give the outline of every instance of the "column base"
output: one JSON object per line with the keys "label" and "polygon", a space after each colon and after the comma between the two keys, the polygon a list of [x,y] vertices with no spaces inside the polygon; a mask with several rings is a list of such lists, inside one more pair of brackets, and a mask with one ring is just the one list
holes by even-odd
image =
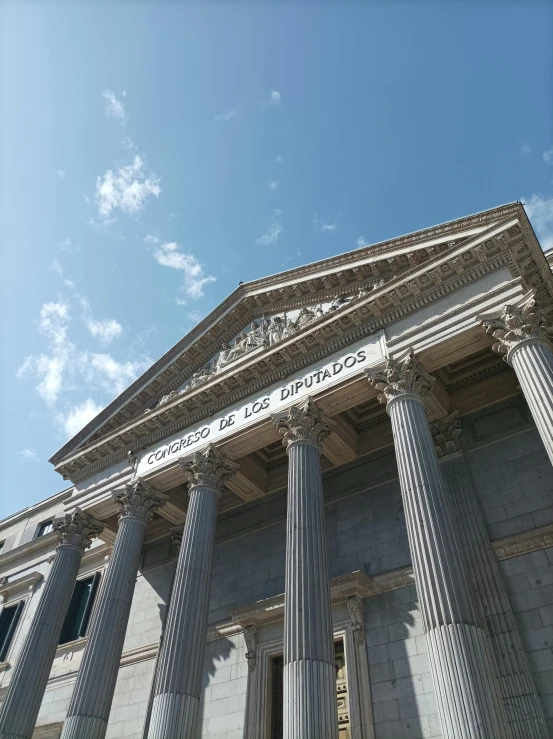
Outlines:
{"label": "column base", "polygon": [[333,663],[311,660],[298,660],[284,665],[284,739],[338,739],[338,725],[336,687],[336,669]]}
{"label": "column base", "polygon": [[107,723],[104,719],[96,717],[75,715],[67,718],[64,724],[61,737],[64,739],[104,739],[107,728]]}
{"label": "column base", "polygon": [[509,733],[505,725],[499,723],[497,706],[498,698],[494,691],[489,678],[490,668],[485,634],[478,626],[464,624],[448,624],[430,630],[426,633],[430,661],[443,735],[443,739],[508,739]]}
{"label": "column base", "polygon": [[156,695],[153,701],[152,710],[148,734],[148,739],[197,739],[197,726],[200,702],[199,698],[186,694],[170,693]]}

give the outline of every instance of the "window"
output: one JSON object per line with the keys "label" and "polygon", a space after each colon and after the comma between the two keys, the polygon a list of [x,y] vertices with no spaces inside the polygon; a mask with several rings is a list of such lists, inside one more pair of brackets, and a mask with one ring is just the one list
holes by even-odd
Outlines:
{"label": "window", "polygon": [[65,620],[62,629],[59,644],[64,644],[85,636],[100,578],[100,573],[96,573],[93,577],[77,581],[73,593]]}
{"label": "window", "polygon": [[[350,739],[350,730],[347,691],[347,681],[344,646],[343,641],[335,641],[336,691],[338,709],[339,739]],[[272,660],[271,703],[271,739],[282,739],[283,735],[283,656],[275,656]]]}
{"label": "window", "polygon": [[4,607],[0,613],[0,662],[5,661],[6,657],[18,623],[23,608],[24,600],[10,606]]}
{"label": "window", "polygon": [[0,554],[2,553],[4,548],[5,543],[5,539],[4,541],[0,541]]}
{"label": "window", "polygon": [[53,530],[53,521],[51,518],[50,520],[40,523],[35,538],[38,538],[45,535],[49,533]]}

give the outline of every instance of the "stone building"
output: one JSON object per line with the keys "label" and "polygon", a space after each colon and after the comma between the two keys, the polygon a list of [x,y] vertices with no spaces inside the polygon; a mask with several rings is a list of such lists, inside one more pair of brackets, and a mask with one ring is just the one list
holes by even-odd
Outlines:
{"label": "stone building", "polygon": [[381,739],[431,737],[453,739],[542,739],[553,736],[553,335],[553,275],[521,205],[514,203],[239,286],[228,298],[50,459],[68,486],[58,494],[0,522],[0,698],[0,738],[126,739]]}

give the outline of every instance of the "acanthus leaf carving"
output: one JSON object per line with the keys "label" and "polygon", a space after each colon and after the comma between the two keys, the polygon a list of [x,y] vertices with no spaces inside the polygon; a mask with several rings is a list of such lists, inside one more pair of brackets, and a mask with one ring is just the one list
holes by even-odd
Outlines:
{"label": "acanthus leaf carving", "polygon": [[482,325],[488,334],[498,341],[492,346],[493,350],[504,356],[504,360],[508,362],[510,352],[522,342],[533,339],[539,341],[550,343],[553,341],[553,328],[542,312],[538,308],[533,297],[528,299],[520,306],[508,305],[504,306],[501,315],[495,318],[481,320]]}
{"label": "acanthus leaf carving", "polygon": [[367,379],[371,385],[381,392],[378,396],[379,402],[386,404],[395,398],[407,395],[417,395],[423,398],[427,396],[434,384],[435,380],[430,374],[426,372],[416,357],[411,347],[403,359],[388,359],[384,368],[379,370],[366,370]]}
{"label": "acanthus leaf carving", "polygon": [[256,664],[258,633],[258,628],[254,625],[247,625],[244,629],[244,637],[247,648],[246,657],[249,671],[254,671]]}
{"label": "acanthus leaf carving", "polygon": [[320,446],[330,433],[336,423],[325,416],[309,396],[303,403],[293,406],[283,413],[273,415],[272,420],[279,432],[284,435],[283,442],[284,447],[295,441],[309,441]]}
{"label": "acanthus leaf carving", "polygon": [[444,418],[431,424],[431,431],[437,456],[442,457],[462,450],[459,439],[462,432],[461,423],[458,411],[455,411]]}
{"label": "acanthus leaf carving", "polygon": [[71,513],[67,513],[58,518],[54,519],[53,529],[58,538],[58,546],[75,546],[83,550],[83,551],[91,545],[92,538],[96,537],[101,533],[104,528],[104,524],[77,508]]}
{"label": "acanthus leaf carving", "polygon": [[130,517],[142,519],[147,524],[150,522],[156,509],[162,506],[168,500],[168,496],[157,491],[140,478],[126,485],[124,489],[114,491],[111,495],[120,508],[119,519]]}
{"label": "acanthus leaf carving", "polygon": [[196,452],[191,460],[181,460],[180,463],[188,482],[190,488],[197,486],[203,486],[215,489],[220,496],[224,488],[224,484],[236,471],[240,466],[236,463],[232,462],[225,457],[212,443],[203,452]]}
{"label": "acanthus leaf carving", "polygon": [[347,606],[351,621],[354,638],[357,644],[363,644],[365,636],[364,631],[364,622],[362,601],[360,595],[353,595],[348,597],[347,602]]}

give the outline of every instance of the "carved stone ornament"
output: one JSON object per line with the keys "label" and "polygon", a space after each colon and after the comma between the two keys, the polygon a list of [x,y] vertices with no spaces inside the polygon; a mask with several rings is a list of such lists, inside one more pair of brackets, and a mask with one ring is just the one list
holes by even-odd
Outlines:
{"label": "carved stone ornament", "polygon": [[192,460],[180,460],[181,466],[185,473],[190,489],[195,486],[204,486],[213,488],[221,494],[224,488],[224,482],[230,478],[240,466],[229,460],[211,443],[205,451],[196,453]]}
{"label": "carved stone ornament", "polygon": [[347,598],[347,606],[352,626],[352,630],[355,641],[359,644],[363,644],[365,636],[364,633],[364,622],[362,601],[359,595],[353,595]]}
{"label": "carved stone ornament", "polygon": [[255,670],[258,638],[258,628],[254,625],[247,625],[244,629],[244,637],[247,648],[246,657],[248,664],[248,669],[251,671]]}
{"label": "carved stone ornament", "polygon": [[142,519],[146,523],[150,522],[156,509],[164,504],[168,500],[168,496],[159,492],[142,480],[139,479],[127,485],[123,490],[115,491],[112,495],[115,501],[121,508],[119,519],[126,517],[134,517]]}
{"label": "carved stone ornament", "polygon": [[304,403],[292,407],[285,413],[272,415],[272,419],[279,432],[284,434],[283,445],[288,446],[291,442],[306,441],[321,445],[330,433],[335,424],[335,422],[326,417],[309,396]]}
{"label": "carved stone ornament", "polygon": [[366,375],[370,384],[382,393],[378,395],[378,399],[381,403],[385,404],[398,397],[405,395],[418,395],[425,398],[433,386],[435,379],[425,371],[415,356],[412,347],[402,360],[388,359],[385,366],[382,370],[367,370]]}
{"label": "carved stone ornament", "polygon": [[431,431],[437,456],[442,457],[462,450],[459,440],[462,430],[461,423],[458,410],[454,412],[442,419],[431,424]]}
{"label": "carved stone ornament", "polygon": [[488,334],[498,341],[492,347],[498,353],[504,355],[504,360],[508,362],[510,352],[520,343],[531,339],[551,343],[553,339],[553,327],[537,307],[535,301],[532,297],[521,306],[506,305],[498,318],[486,319],[480,321]]}
{"label": "carved stone ornament", "polygon": [[92,538],[96,537],[101,533],[105,525],[77,508],[72,513],[64,515],[54,520],[53,529],[58,536],[59,546],[76,546],[83,550],[83,551],[90,546]]}

